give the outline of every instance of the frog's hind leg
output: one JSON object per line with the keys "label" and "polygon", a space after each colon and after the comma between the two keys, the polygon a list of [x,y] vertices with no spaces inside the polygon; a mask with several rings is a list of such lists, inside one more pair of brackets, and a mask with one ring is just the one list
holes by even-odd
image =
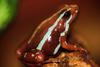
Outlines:
{"label": "frog's hind leg", "polygon": [[87,53],[87,50],[81,47],[76,44],[71,44],[67,42],[66,37],[67,36],[61,36],[59,40],[62,48],[63,48],[70,51],[78,51]]}

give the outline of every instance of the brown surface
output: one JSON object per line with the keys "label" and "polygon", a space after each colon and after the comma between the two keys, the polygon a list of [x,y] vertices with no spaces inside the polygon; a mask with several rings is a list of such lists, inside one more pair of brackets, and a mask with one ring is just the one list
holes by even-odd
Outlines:
{"label": "brown surface", "polygon": [[74,3],[79,5],[80,9],[80,13],[74,25],[74,30],[73,28],[74,34],[74,35],[81,39],[81,40],[86,41],[87,45],[85,45],[94,57],[98,64],[99,63],[100,65],[100,57],[99,59],[100,53],[99,54],[100,48],[99,47],[100,43],[100,25],[100,9],[99,4],[100,4],[99,0],[68,0],[40,0],[42,1],[34,0],[20,0],[19,5],[19,6],[16,19],[13,22],[4,33],[1,37],[0,35],[0,67],[22,67],[22,65],[17,59],[15,53],[15,51],[18,46],[24,39],[29,37],[31,33],[32,33],[39,23],[54,13],[55,13],[59,6],[66,3],[71,4],[73,4]]}
{"label": "brown surface", "polygon": [[44,63],[46,64],[43,64],[43,67],[98,67],[93,60],[92,60],[90,56],[83,53],[75,52],[69,52],[71,53],[66,52],[62,52],[59,56],[55,58],[51,58]]}

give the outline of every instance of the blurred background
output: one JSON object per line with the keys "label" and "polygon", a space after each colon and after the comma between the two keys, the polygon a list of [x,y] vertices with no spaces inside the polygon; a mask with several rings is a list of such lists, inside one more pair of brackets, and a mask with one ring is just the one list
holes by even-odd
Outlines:
{"label": "blurred background", "polygon": [[100,65],[100,47],[100,5],[99,7],[100,3],[99,0],[19,0],[17,10],[16,17],[14,17],[10,24],[7,28],[0,36],[0,67],[23,67],[23,66],[19,60],[18,60],[15,52],[20,43],[25,39],[29,37],[36,28],[42,21],[48,17],[49,17],[58,10],[59,7],[64,4],[76,4],[78,5],[80,9],[79,10],[79,14],[75,22],[74,23],[72,31],[74,31],[73,34],[74,36],[78,37],[78,38],[86,43],[85,46],[90,52],[97,64],[98,63]]}

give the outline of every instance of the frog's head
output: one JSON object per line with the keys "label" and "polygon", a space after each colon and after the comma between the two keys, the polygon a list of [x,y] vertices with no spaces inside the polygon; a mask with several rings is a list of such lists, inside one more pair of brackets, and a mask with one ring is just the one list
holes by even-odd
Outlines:
{"label": "frog's head", "polygon": [[29,64],[37,64],[42,63],[45,59],[45,57],[42,51],[35,49],[31,49],[31,50],[24,52],[21,58],[20,58],[24,63]]}

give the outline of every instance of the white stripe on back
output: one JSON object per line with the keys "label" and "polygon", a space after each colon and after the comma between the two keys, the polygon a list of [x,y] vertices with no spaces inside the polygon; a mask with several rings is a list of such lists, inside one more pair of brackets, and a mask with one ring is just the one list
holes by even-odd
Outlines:
{"label": "white stripe on back", "polygon": [[63,12],[56,21],[48,30],[46,34],[45,34],[43,38],[40,42],[36,49],[41,50],[44,44],[48,38],[51,34],[54,29],[57,25],[61,18],[64,16],[65,12]]}

